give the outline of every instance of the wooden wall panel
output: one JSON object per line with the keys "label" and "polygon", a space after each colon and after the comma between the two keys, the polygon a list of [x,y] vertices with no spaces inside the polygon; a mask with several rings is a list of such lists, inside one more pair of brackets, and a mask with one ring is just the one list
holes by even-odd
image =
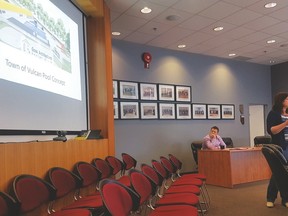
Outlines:
{"label": "wooden wall panel", "polygon": [[90,162],[92,159],[97,157],[104,158],[108,155],[108,142],[107,138],[102,140],[72,140],[65,142],[42,142],[18,143],[0,144],[0,168],[1,172],[0,179],[0,190],[6,191],[10,180],[17,175],[25,173],[35,175],[43,178],[48,169],[54,166],[59,166],[71,170],[74,164],[79,161],[85,161]]}

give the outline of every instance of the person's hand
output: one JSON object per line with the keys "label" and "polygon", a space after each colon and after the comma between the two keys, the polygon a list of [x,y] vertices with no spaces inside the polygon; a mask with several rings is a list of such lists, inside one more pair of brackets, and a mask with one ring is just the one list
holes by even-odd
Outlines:
{"label": "person's hand", "polygon": [[215,134],[211,132],[210,131],[209,135],[211,139],[212,139],[216,138],[216,134]]}

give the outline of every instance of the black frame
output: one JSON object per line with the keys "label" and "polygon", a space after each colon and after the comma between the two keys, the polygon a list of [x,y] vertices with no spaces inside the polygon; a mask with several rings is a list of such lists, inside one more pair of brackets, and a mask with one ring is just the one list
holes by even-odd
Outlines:
{"label": "black frame", "polygon": [[[153,83],[141,83],[139,84],[140,92],[140,99],[143,100],[151,100],[155,101],[156,100],[157,102],[158,98],[157,84]],[[153,88],[154,92],[154,97],[147,96],[143,95],[145,94],[143,87],[145,87],[145,86],[149,88],[149,87]]]}
{"label": "black frame", "polygon": [[[156,102],[141,102],[140,105],[140,118],[144,120],[148,120],[157,119],[159,118],[158,111],[158,103]],[[155,110],[154,108],[154,115],[150,114],[152,115],[145,115],[144,110],[144,106],[154,106]],[[152,112],[153,114],[153,111]]]}
{"label": "black frame", "polygon": [[[211,120],[211,119],[216,120],[222,119],[221,118],[221,105],[219,104],[208,104],[207,107],[207,118]],[[214,111],[212,110],[213,108],[214,110]],[[217,112],[219,113],[216,113]]]}
{"label": "black frame", "polygon": [[[139,98],[139,91],[138,82],[126,81],[119,81],[119,95],[120,99],[129,99],[138,100]],[[132,95],[124,94],[125,92],[123,94],[123,89],[125,85],[126,85],[131,87],[130,91],[132,92]],[[134,94],[133,92],[134,90]]]}
{"label": "black frame", "polygon": [[[183,102],[191,102],[192,98],[191,97],[192,93],[191,95],[192,91],[191,93],[191,86],[180,85],[176,85],[175,90],[175,95],[176,101]],[[184,94],[185,97],[185,93],[187,93],[187,95],[188,93],[187,98],[182,98],[184,97],[180,95],[178,94],[182,91],[181,90],[185,92],[182,92],[182,95]]]}
{"label": "black frame", "polygon": [[[120,118],[123,119],[127,120],[132,119],[139,119],[139,102],[137,101],[133,102],[129,101],[121,101],[120,104]],[[125,105],[136,106],[134,112],[136,112],[136,113],[133,117],[133,115],[129,117],[129,115],[127,118],[126,114],[123,109]],[[132,114],[132,112],[130,112],[134,110],[129,110],[130,114]]]}
{"label": "black frame", "polygon": [[[180,104],[176,104],[176,119],[181,120],[186,120],[190,119],[191,121],[191,113],[192,115],[191,109],[192,111],[191,106],[191,104],[187,104],[181,103],[182,104],[178,103]],[[186,115],[180,115],[180,111],[179,109],[182,105],[182,107],[187,107],[188,109],[187,117]]]}
{"label": "black frame", "polygon": [[222,104],[221,107],[221,118],[224,119],[234,120],[235,118],[235,105],[233,104]]}
{"label": "black frame", "polygon": [[[167,84],[158,84],[158,99],[161,101],[175,101],[175,85]],[[163,88],[171,89],[171,96],[167,97],[165,97],[160,93],[162,93],[162,89],[165,89]],[[170,95],[169,91],[168,94]]]}

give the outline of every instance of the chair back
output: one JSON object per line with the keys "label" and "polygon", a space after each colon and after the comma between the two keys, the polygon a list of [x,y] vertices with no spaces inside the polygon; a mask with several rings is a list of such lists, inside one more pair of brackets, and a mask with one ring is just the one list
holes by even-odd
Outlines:
{"label": "chair back", "polygon": [[17,215],[17,214],[19,210],[19,203],[14,200],[16,199],[12,198],[9,194],[0,191],[0,216],[8,216]]}
{"label": "chair back", "polygon": [[55,198],[56,193],[56,189],[50,184],[44,180],[38,177],[31,175],[22,174],[17,176],[13,179],[11,193],[12,196],[15,197],[16,201],[20,203],[20,212],[21,214],[29,212],[35,209],[45,203],[51,201]]}
{"label": "chair back", "polygon": [[199,151],[202,147],[202,145],[203,141],[199,141],[201,140],[197,141],[193,141],[191,144],[191,148],[193,157],[196,164],[197,166],[198,164],[198,149]]}
{"label": "chair back", "polygon": [[155,184],[159,187],[161,186],[163,181],[163,177],[152,167],[146,164],[141,164],[141,171]]}
{"label": "chair back", "polygon": [[140,171],[133,169],[129,171],[130,181],[131,181],[131,185],[134,191],[138,193],[140,197],[140,206],[146,203],[151,197],[155,192],[156,185],[154,184],[153,186],[155,187],[152,187],[152,182]]}
{"label": "chair back", "polygon": [[122,153],[121,156],[122,156],[122,160],[124,165],[124,168],[126,171],[132,169],[132,168],[136,168],[137,164],[137,160],[130,155],[126,153]]}
{"label": "chair back", "polygon": [[125,171],[123,162],[119,159],[113,156],[107,156],[105,159],[108,164],[113,168],[113,174],[114,176],[118,174],[120,174],[120,176],[122,176],[124,171]]}
{"label": "chair back", "polygon": [[167,171],[167,172],[171,174],[171,175],[176,174],[177,170],[177,167],[173,165],[171,161],[167,158],[163,156],[160,156],[160,159],[161,163],[163,166]]}
{"label": "chair back", "polygon": [[268,163],[271,170],[277,186],[280,192],[281,193],[285,193],[287,197],[288,189],[288,183],[287,185],[288,179],[288,166],[287,161],[284,156],[279,149],[272,144],[268,144],[270,145],[264,145],[262,148],[262,152],[264,156]]}
{"label": "chair back", "polygon": [[104,160],[100,158],[96,158],[92,160],[92,165],[94,165],[101,173],[101,179],[110,178],[113,174],[113,169],[109,164],[109,163]]}
{"label": "chair back", "polygon": [[101,179],[101,173],[96,167],[91,164],[87,162],[83,162],[83,161],[81,162],[77,162],[74,167],[74,173],[81,178],[82,178],[82,187],[86,187],[90,185],[99,183],[99,182]]}
{"label": "chair back", "polygon": [[140,196],[138,194],[128,187],[115,180],[111,179],[104,179],[100,181],[100,191],[103,202],[106,208],[112,216],[129,216],[131,211],[136,211],[139,207],[140,200]]}
{"label": "chair back", "polygon": [[263,144],[271,144],[272,142],[271,136],[266,135],[264,136],[256,136],[254,139],[254,146],[259,146]]}
{"label": "chair back", "polygon": [[52,184],[56,189],[57,190],[56,195],[57,199],[63,197],[71,192],[74,192],[75,196],[79,193],[79,189],[82,185],[82,179],[78,176],[72,172],[66,169],[59,167],[53,167],[48,170],[47,177],[48,182]]}
{"label": "chair back", "polygon": [[168,179],[170,176],[166,169],[164,167],[161,163],[162,162],[160,162],[156,160],[152,160],[152,167],[160,174],[163,179]]}
{"label": "chair back", "polygon": [[233,142],[231,137],[222,137],[222,139],[226,145],[227,148],[233,148],[234,146]]}
{"label": "chair back", "polygon": [[169,156],[169,159],[173,165],[177,168],[178,171],[180,171],[182,167],[182,162],[175,156],[171,154],[167,155]]}

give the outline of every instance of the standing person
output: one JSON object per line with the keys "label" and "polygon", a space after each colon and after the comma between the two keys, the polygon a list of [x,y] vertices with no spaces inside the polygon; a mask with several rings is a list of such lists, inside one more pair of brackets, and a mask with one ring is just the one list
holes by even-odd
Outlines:
{"label": "standing person", "polygon": [[222,139],[218,134],[219,132],[219,128],[216,126],[212,126],[214,127],[211,127],[209,134],[205,136],[203,140],[202,149],[211,149],[213,150],[218,149],[222,149],[226,148],[226,145]]}
{"label": "standing person", "polygon": [[[267,132],[271,135],[272,139],[272,143],[280,146],[283,150],[284,157],[288,160],[288,115],[287,111],[288,105],[288,93],[284,92],[279,92],[281,93],[276,94],[274,98],[274,103],[272,109],[269,113],[267,117]],[[278,191],[273,175],[272,174],[267,190],[267,207],[271,208],[274,207],[274,203],[277,197]],[[288,208],[288,199],[287,195],[280,194],[282,199],[282,205]]]}

